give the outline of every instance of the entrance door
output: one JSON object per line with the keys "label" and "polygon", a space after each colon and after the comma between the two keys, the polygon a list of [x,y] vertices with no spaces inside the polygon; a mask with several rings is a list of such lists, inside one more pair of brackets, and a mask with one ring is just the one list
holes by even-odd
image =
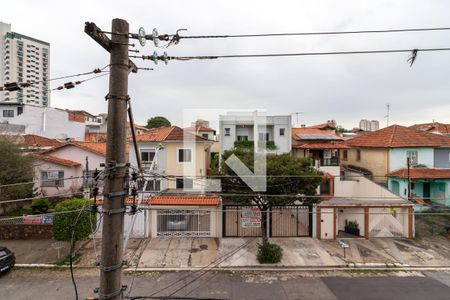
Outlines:
{"label": "entrance door", "polygon": [[430,197],[430,182],[424,182],[423,185],[423,198],[425,199],[429,199]]}
{"label": "entrance door", "polygon": [[334,216],[334,209],[332,208],[323,208],[322,207],[320,216],[321,216],[320,225],[321,223],[320,238],[323,239],[333,239],[334,237],[333,231],[334,229],[334,221],[335,223]]}

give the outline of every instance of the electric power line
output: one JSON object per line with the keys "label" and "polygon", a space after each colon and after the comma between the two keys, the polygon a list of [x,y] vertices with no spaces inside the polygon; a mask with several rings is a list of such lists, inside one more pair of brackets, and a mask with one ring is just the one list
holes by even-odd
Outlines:
{"label": "electric power line", "polygon": [[[26,88],[41,83],[48,82],[65,79],[69,78],[85,76],[85,75],[102,73],[108,71],[103,70],[110,66],[109,64],[101,68],[95,68],[94,70],[86,72],[69,75],[66,75],[49,79],[44,80],[34,81],[23,83],[18,83],[18,87],[19,86]],[[4,86],[0,86],[0,91],[6,91]]]}
{"label": "electric power line", "polygon": [[441,31],[446,31],[450,30],[450,27],[436,27],[432,28],[407,28],[395,29],[373,30],[364,30],[342,31],[334,31],[312,32],[304,32],[270,33],[246,34],[239,34],[217,35],[204,35],[182,36],[178,35],[178,39],[204,39],[227,38],[242,38],[265,37],[292,36],[299,36],[322,35],[339,35],[362,34],[389,33],[414,32]]}
{"label": "electric power line", "polygon": [[347,55],[370,54],[404,53],[409,53],[416,57],[418,52],[450,51],[450,47],[442,47],[438,48],[404,49],[394,49],[372,50],[364,50],[342,51],[316,52],[281,53],[252,54],[242,54],[220,55],[189,56],[168,56],[167,54],[158,56],[159,55],[145,56],[146,55],[138,56],[129,56],[135,58],[139,58],[144,60],[161,61],[167,62],[171,60],[187,61],[190,60],[208,60],[232,58],[259,58],[282,57],[316,56],[337,55]]}

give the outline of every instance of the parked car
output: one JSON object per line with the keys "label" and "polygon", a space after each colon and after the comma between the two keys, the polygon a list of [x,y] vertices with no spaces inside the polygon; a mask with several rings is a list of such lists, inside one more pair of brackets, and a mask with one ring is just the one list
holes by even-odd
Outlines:
{"label": "parked car", "polygon": [[0,273],[3,273],[8,271],[15,266],[15,254],[5,247],[0,246]]}

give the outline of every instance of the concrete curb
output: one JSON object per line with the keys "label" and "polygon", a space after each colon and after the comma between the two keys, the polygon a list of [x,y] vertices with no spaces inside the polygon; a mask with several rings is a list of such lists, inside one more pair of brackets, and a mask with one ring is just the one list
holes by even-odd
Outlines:
{"label": "concrete curb", "polygon": [[[138,268],[132,267],[124,268],[123,271],[129,273],[136,271],[139,272],[172,272],[195,271],[207,270],[208,271],[219,271],[242,272],[250,271],[285,272],[308,271],[346,271],[367,270],[394,271],[450,271],[450,266],[417,266],[397,264],[370,263],[364,264],[358,263],[358,264],[351,263],[347,265],[311,266],[260,266],[238,267],[180,267],[168,268],[164,267]],[[16,264],[15,267],[24,269],[29,268],[56,269],[67,269],[70,267],[66,265],[42,264]],[[73,266],[74,269],[97,269],[96,267],[88,266]]]}

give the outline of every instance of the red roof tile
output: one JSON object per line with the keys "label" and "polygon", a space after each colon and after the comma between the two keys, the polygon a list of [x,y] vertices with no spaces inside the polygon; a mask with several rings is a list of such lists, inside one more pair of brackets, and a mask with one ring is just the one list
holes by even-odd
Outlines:
{"label": "red roof tile", "polygon": [[106,143],[98,142],[86,142],[74,141],[69,143],[71,145],[73,145],[91,152],[104,156],[106,156]]}
{"label": "red roof tile", "polygon": [[195,139],[195,141],[209,141],[204,138],[191,133],[176,126],[172,126],[170,127],[165,127],[153,129],[146,133],[137,136],[136,138],[138,142],[153,142],[172,141],[176,141],[191,140]]}
{"label": "red roof tile", "polygon": [[220,201],[219,196],[204,196],[198,195],[200,196],[177,195],[158,195],[150,198],[150,205],[172,205],[185,206],[189,205],[204,206],[215,206],[219,205]]}
{"label": "red roof tile", "polygon": [[89,142],[74,141],[67,143],[49,150],[44,151],[41,153],[50,153],[56,151],[61,148],[69,146],[74,146],[85,150],[94,153],[98,154],[102,156],[106,156],[106,143],[96,142]]}
{"label": "red roof tile", "polygon": [[30,147],[57,147],[62,145],[65,144],[55,139],[51,139],[44,137],[36,135],[29,134],[23,136],[25,144]]}
{"label": "red roof tile", "polygon": [[[450,169],[438,169],[418,168],[414,168],[410,169],[410,178],[413,179],[450,179]],[[389,173],[388,176],[393,177],[403,178],[407,178],[408,176],[408,170],[406,169],[402,169]]]}
{"label": "red roof tile", "polygon": [[334,130],[330,129],[323,129],[308,127],[304,127],[306,128],[292,128],[291,132],[292,134],[292,139],[299,141],[303,140],[297,135],[300,134],[317,134],[334,135],[338,138],[342,138],[337,135],[336,135]]}
{"label": "red roof tile", "polygon": [[450,124],[445,124],[437,122],[432,122],[434,123],[430,123],[416,124],[409,127],[410,128],[422,131],[425,131],[450,135]]}
{"label": "red roof tile", "polygon": [[292,145],[292,148],[295,149],[346,149],[351,148],[342,142],[331,142],[329,143],[308,143],[296,145]]}
{"label": "red roof tile", "polygon": [[353,147],[365,147],[388,148],[415,147],[450,147],[450,137],[447,137],[417,130],[398,125],[391,125],[391,126],[353,138],[347,141],[346,140],[346,145]]}
{"label": "red roof tile", "polygon": [[56,157],[45,155],[34,154],[32,155],[38,159],[53,163],[66,166],[69,167],[74,167],[81,166],[81,164],[77,162],[69,160],[63,159]]}

